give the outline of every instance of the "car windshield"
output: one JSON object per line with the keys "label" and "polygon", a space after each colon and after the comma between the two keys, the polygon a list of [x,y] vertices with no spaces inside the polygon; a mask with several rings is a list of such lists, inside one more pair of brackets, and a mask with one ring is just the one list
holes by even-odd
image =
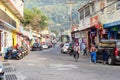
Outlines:
{"label": "car windshield", "polygon": [[69,46],[69,44],[64,44],[64,46]]}
{"label": "car windshield", "polygon": [[33,46],[40,46],[40,44],[38,43],[34,43]]}

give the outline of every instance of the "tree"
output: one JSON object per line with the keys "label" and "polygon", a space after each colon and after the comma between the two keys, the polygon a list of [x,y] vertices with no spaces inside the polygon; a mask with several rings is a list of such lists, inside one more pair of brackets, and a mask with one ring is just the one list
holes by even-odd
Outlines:
{"label": "tree", "polygon": [[51,30],[51,32],[55,33],[57,36],[59,33],[59,31],[55,30]]}
{"label": "tree", "polygon": [[49,19],[44,15],[43,15],[39,9],[35,8],[29,9],[25,8],[24,11],[24,18],[23,23],[25,27],[26,28],[30,28],[34,30],[39,31],[43,30],[49,25],[45,22]]}

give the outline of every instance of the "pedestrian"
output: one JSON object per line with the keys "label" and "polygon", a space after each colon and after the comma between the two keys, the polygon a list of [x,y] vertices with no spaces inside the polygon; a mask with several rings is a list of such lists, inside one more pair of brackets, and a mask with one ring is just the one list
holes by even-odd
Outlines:
{"label": "pedestrian", "polygon": [[108,53],[106,47],[103,51],[103,64],[106,64],[108,57]]}
{"label": "pedestrian", "polygon": [[87,56],[87,47],[85,47],[84,51],[83,56]]}
{"label": "pedestrian", "polygon": [[96,49],[94,45],[92,45],[90,49],[91,60],[90,58],[91,62],[97,63],[95,62],[97,62],[97,58]]}
{"label": "pedestrian", "polygon": [[76,42],[76,45],[74,47],[74,57],[76,61],[77,63],[78,61],[80,52],[80,48],[78,44]]}
{"label": "pedestrian", "polygon": [[80,46],[81,47],[81,51],[82,55],[84,55],[84,51],[86,46],[84,42],[82,42]]}

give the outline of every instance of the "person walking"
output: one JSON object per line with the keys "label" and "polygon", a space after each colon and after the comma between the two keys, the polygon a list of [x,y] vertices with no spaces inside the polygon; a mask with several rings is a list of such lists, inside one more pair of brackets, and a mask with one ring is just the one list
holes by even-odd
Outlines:
{"label": "person walking", "polygon": [[92,45],[90,49],[91,60],[90,58],[91,62],[94,62],[96,65],[97,60],[96,49],[94,45]]}
{"label": "person walking", "polygon": [[83,56],[87,56],[87,47],[85,47],[83,54]]}
{"label": "person walking", "polygon": [[80,46],[82,55],[84,55],[84,51],[86,46],[84,42],[82,42]]}
{"label": "person walking", "polygon": [[77,42],[76,45],[74,47],[74,58],[77,63],[78,61],[80,52],[80,48]]}

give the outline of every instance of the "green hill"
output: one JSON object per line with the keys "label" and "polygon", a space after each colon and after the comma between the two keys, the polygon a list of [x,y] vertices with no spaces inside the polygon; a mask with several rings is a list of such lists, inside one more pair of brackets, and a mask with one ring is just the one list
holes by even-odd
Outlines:
{"label": "green hill", "polygon": [[[48,16],[50,22],[49,23],[49,28],[53,30],[56,29],[54,30],[67,29],[69,28],[69,13],[68,15],[69,11],[69,7],[66,3],[65,5],[65,0],[25,0],[25,7],[30,8],[37,7],[35,8],[40,8],[43,13],[47,16]],[[79,21],[78,22],[79,18],[78,20],[78,14],[77,10],[83,5],[87,2],[89,1],[87,0],[76,0],[76,4],[73,5],[72,15],[73,23],[78,23]],[[56,24],[60,24],[59,26]]]}

